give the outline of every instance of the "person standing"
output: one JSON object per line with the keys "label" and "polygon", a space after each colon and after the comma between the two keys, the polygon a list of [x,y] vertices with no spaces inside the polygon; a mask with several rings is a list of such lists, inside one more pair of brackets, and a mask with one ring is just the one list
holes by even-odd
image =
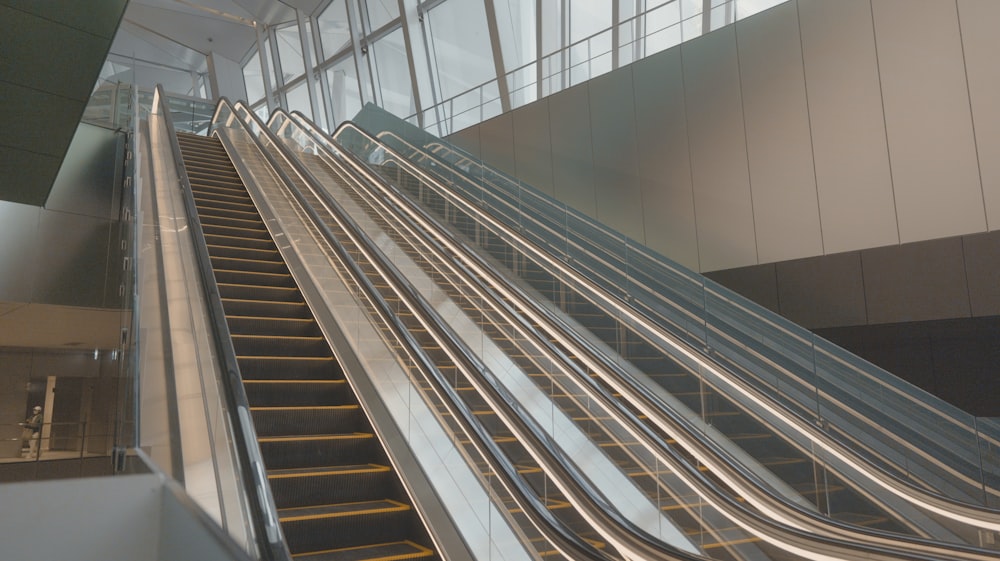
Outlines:
{"label": "person standing", "polygon": [[42,425],[42,407],[37,405],[33,407],[32,414],[24,421],[24,429],[22,433],[22,439],[28,436],[29,458],[36,458],[38,453],[39,435]]}

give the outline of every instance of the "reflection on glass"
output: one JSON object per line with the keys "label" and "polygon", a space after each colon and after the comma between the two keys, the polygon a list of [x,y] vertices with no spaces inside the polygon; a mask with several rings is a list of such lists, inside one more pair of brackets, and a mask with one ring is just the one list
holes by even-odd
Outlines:
{"label": "reflection on glass", "polygon": [[364,5],[370,26],[369,31],[373,31],[394,20],[399,17],[399,6],[397,0],[365,0]]}
{"label": "reflection on glass", "polygon": [[325,72],[325,79],[327,80],[331,98],[332,121],[334,126],[346,120],[350,120],[361,109],[362,105],[358,79],[353,57],[349,57],[341,60]]}
{"label": "reflection on glass", "polygon": [[531,0],[507,0],[494,2],[499,39],[511,103],[511,108],[516,108],[537,100],[536,73],[536,30],[535,2]]}
{"label": "reflection on glass", "polygon": [[298,26],[294,23],[277,29],[275,33],[277,40],[278,51],[280,62],[283,83],[286,83],[298,76],[304,74],[304,65]]}
{"label": "reflection on glass", "polygon": [[415,106],[413,98],[407,54],[402,29],[399,28],[373,44],[372,48],[374,59],[378,86],[381,93],[382,108],[398,116],[407,116],[415,113]]}
{"label": "reflection on glass", "polygon": [[308,91],[306,82],[303,82],[286,92],[286,109],[289,111],[298,111],[306,115],[311,115],[312,113]]}
{"label": "reflection on glass", "polygon": [[495,69],[486,21],[485,4],[478,2],[444,2],[427,13],[430,47],[436,72],[438,90],[442,99],[448,99],[496,78]]}
{"label": "reflection on glass", "polygon": [[350,44],[350,28],[346,6],[346,0],[334,0],[329,6],[317,19],[317,23],[322,51],[324,58],[330,58]]}
{"label": "reflection on glass", "polygon": [[264,84],[260,64],[259,53],[255,53],[243,68],[243,72],[246,89],[246,94],[248,102],[255,103],[264,98],[265,94]]}

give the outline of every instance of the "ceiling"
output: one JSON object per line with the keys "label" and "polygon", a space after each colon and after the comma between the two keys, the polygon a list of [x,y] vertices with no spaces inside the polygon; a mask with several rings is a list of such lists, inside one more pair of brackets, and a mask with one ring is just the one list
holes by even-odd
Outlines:
{"label": "ceiling", "polygon": [[126,62],[133,59],[140,63],[159,64],[172,69],[199,72],[205,72],[205,58],[211,53],[240,63],[256,42],[255,25],[270,26],[296,20],[296,8],[308,16],[329,5],[330,0],[130,0],[119,31],[115,37],[111,50],[111,59]]}

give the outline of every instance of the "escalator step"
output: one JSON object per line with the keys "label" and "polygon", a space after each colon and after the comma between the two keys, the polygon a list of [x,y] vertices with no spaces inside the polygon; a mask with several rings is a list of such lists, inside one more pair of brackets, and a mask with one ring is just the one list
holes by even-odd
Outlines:
{"label": "escalator step", "polygon": [[250,249],[275,249],[273,242],[269,239],[256,239],[239,236],[212,234],[205,233],[206,241],[211,245],[226,247],[242,247]]}
{"label": "escalator step", "polygon": [[279,510],[278,516],[292,554],[351,547],[398,540],[398,536],[406,534],[411,506],[389,499],[315,506]]}
{"label": "escalator step", "polygon": [[341,464],[351,464],[372,462],[379,457],[379,443],[372,433],[354,433],[346,434],[270,437],[259,437],[258,439],[265,465],[269,470],[308,467],[317,467]]}
{"label": "escalator step", "polygon": [[244,385],[250,407],[287,406],[302,406],[353,403],[353,396],[345,380],[245,380]]}
{"label": "escalator step", "polygon": [[320,336],[321,332],[317,324],[310,318],[274,318],[254,316],[227,316],[227,321],[231,334],[236,335],[251,334],[281,336]]}
{"label": "escalator step", "polygon": [[430,558],[434,556],[433,551],[410,541],[390,542],[366,546],[353,547],[314,552],[295,556],[295,560],[312,561],[399,561]]}
{"label": "escalator step", "polygon": [[245,381],[250,380],[336,380],[343,379],[343,372],[338,362],[332,357],[286,357],[264,356],[237,356],[240,372]]}
{"label": "escalator step", "polygon": [[278,509],[320,504],[351,503],[364,501],[380,493],[384,497],[386,490],[392,488],[393,470],[388,466],[376,464],[344,465],[305,469],[273,470],[267,474]]}
{"label": "escalator step", "polygon": [[251,407],[251,413],[258,435],[262,437],[288,435],[321,435],[336,432],[359,432],[367,429],[366,419],[358,405],[351,405]]}
{"label": "escalator step", "polygon": [[294,280],[288,272],[280,273],[251,272],[228,269],[215,269],[215,276],[218,283],[233,284],[245,284],[263,286],[272,286],[295,287]]}
{"label": "escalator step", "polygon": [[281,256],[276,247],[252,247],[228,245],[222,245],[209,242],[208,247],[209,252],[212,257],[258,260],[271,261],[280,260]]}
{"label": "escalator step", "polygon": [[244,284],[223,283],[219,281],[218,285],[220,294],[223,298],[237,300],[246,300],[290,302],[298,303],[301,302],[301,294],[295,287],[280,287]]}
{"label": "escalator step", "polygon": [[227,315],[287,318],[307,319],[313,317],[304,302],[279,302],[263,300],[255,300],[222,298],[223,307]]}
{"label": "escalator step", "polygon": [[234,225],[218,224],[207,224],[203,222],[202,227],[206,235],[212,235],[231,236],[243,238],[248,238],[271,241],[270,235],[267,230],[258,228],[250,229]]}
{"label": "escalator step", "polygon": [[214,268],[220,268],[230,270],[243,270],[251,272],[266,273],[273,273],[275,274],[287,272],[287,268],[283,261],[271,261],[217,257],[212,257],[211,260]]}

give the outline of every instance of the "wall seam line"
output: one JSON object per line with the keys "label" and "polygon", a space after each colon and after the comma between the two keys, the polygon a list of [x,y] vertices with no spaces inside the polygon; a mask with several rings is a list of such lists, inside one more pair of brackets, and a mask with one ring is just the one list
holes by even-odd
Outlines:
{"label": "wall seam line", "polygon": [[873,44],[875,48],[875,53],[876,72],[878,77],[880,98],[886,147],[887,161],[889,165],[890,189],[891,188],[897,235],[897,244],[903,244],[900,226],[900,218],[897,203],[897,199],[895,191],[895,179],[893,171],[892,158],[890,146],[887,118],[885,109],[886,107],[884,90],[882,80],[882,72],[879,55],[877,32],[874,11],[874,2],[878,0],[869,0],[870,11],[871,15]]}
{"label": "wall seam line", "polygon": [[749,146],[744,95],[743,91],[742,70],[738,34],[739,23],[733,24],[733,32],[735,51],[738,83],[739,103],[741,111],[741,122],[743,131],[744,143],[744,149],[746,157],[746,168],[753,232],[753,236],[755,248],[755,264],[761,264],[758,234],[756,227],[756,216],[753,193],[753,184],[750,166]]}
{"label": "wall seam line", "polygon": [[809,95],[808,80],[806,70],[804,46],[800,10],[799,11],[800,1],[796,0],[795,5],[798,35],[800,46],[800,57],[802,65],[803,79],[803,90],[806,107],[807,124],[809,135],[810,152],[812,160],[812,167],[814,182],[814,188],[816,196],[816,204],[817,216],[821,246],[821,254],[826,256],[824,231],[823,229],[822,208],[820,202],[820,198],[818,176],[816,161],[815,145],[813,139],[812,115],[809,100]]}
{"label": "wall seam line", "polygon": [[976,156],[978,176],[986,231],[990,231],[990,226],[983,180],[981,157],[978,142],[970,82],[965,47],[965,39],[963,33],[961,18],[961,10],[959,4],[959,0],[955,0],[956,19],[959,35],[959,41],[962,57],[969,112],[973,143]]}
{"label": "wall seam line", "polygon": [[684,58],[684,48],[682,44],[678,50],[681,84],[681,97],[683,106],[682,111],[684,122],[685,139],[687,146],[689,174],[692,199],[692,214],[694,228],[695,242],[695,251],[697,262],[697,271],[703,274],[702,258],[700,248],[700,241],[698,225],[696,195],[696,190],[690,133],[690,128],[688,120],[688,110]]}

